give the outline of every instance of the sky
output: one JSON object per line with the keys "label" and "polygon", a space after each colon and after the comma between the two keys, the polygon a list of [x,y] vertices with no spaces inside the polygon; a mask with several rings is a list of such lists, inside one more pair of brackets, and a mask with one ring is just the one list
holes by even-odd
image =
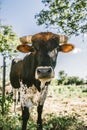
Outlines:
{"label": "sky", "polygon": [[[41,1],[42,0],[0,0],[1,7],[0,14],[1,23],[7,25],[12,25],[13,29],[19,37],[26,35],[30,35],[35,34],[40,32],[51,31],[54,33],[56,33],[55,30],[48,30],[44,27],[46,26],[38,26],[36,23],[36,19],[34,18],[36,14],[40,12],[43,8],[45,8]],[[84,34],[84,37],[83,35],[79,35],[78,37],[73,36],[69,39],[69,43],[73,43],[75,47],[75,48],[72,52],[68,53],[62,53],[60,52],[57,59],[57,64],[55,70],[55,75],[57,78],[59,70],[63,70],[70,76],[78,76],[82,78],[86,78],[87,80],[87,34]],[[2,57],[0,57],[0,63],[2,63]]]}

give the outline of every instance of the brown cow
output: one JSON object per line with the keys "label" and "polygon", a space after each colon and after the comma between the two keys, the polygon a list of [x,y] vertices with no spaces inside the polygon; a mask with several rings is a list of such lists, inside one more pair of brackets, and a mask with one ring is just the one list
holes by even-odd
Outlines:
{"label": "brown cow", "polygon": [[[29,53],[29,54],[25,56],[23,60],[16,61],[15,58],[12,62],[11,70],[10,75],[10,80],[13,87],[14,89],[19,88],[20,90],[20,97],[22,109],[22,119],[23,121],[22,126],[22,130],[26,130],[27,124],[27,122],[29,118],[29,108],[33,105],[37,105],[38,118],[37,121],[37,130],[42,130],[42,111],[45,99],[46,99],[46,97],[48,89],[48,85],[49,85],[51,80],[54,76],[54,69],[56,65],[56,61],[58,53],[58,52],[62,52],[66,53],[72,51],[74,47],[72,44],[68,44],[67,42],[68,38],[67,37],[63,35],[59,35],[49,32],[43,32],[30,36],[25,36],[19,39],[22,43],[21,45],[17,46],[17,50],[24,53]],[[31,44],[30,46],[28,45]]]}

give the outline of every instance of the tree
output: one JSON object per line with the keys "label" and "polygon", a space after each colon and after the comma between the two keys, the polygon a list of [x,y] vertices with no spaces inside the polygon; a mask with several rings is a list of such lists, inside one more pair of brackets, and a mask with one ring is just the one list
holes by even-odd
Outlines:
{"label": "tree", "polygon": [[15,34],[12,30],[12,27],[11,26],[3,25],[5,26],[0,25],[0,52],[3,57],[3,84],[2,99],[2,114],[4,114],[5,109],[4,111],[5,106],[4,108],[5,102],[5,82],[6,68],[6,58],[8,57],[12,57],[12,54],[13,56],[16,51],[16,46],[15,48],[16,44],[17,46],[18,40],[16,33]]}
{"label": "tree", "polygon": [[71,84],[80,85],[84,85],[85,84],[85,80],[76,76],[71,76],[73,77],[69,76],[68,75],[68,80],[67,84]]}
{"label": "tree", "polygon": [[58,76],[58,78],[59,76],[58,81],[59,86],[60,84],[65,85],[75,84],[76,85],[84,85],[86,81],[84,79],[80,78],[77,76],[68,76],[67,73],[65,73],[62,69],[60,72],[59,70]]}
{"label": "tree", "polygon": [[13,32],[12,27],[13,26],[4,25],[0,25],[0,52],[2,56],[10,57],[15,54],[16,50],[16,46],[19,42],[17,36],[15,32]]}
{"label": "tree", "polygon": [[49,28],[51,27],[57,30],[57,32],[62,33],[64,33],[68,35],[68,36],[71,35],[78,35],[78,34],[87,32],[87,0],[42,0],[42,3],[45,4],[45,9],[42,9],[38,14],[37,13],[35,17],[37,20],[37,24],[40,25],[45,24],[46,27]]}
{"label": "tree", "polygon": [[67,83],[67,75],[62,69],[60,72],[59,70],[59,75],[58,84],[66,85],[65,84]]}

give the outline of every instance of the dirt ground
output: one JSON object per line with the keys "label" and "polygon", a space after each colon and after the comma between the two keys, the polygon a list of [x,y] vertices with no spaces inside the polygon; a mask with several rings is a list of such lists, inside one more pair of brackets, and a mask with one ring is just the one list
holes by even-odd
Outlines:
{"label": "dirt ground", "polygon": [[[70,97],[66,97],[62,94],[61,96],[56,96],[56,94],[52,93],[54,94],[49,94],[49,92],[45,102],[43,110],[43,121],[47,120],[46,119],[46,116],[51,114],[53,113],[57,116],[65,116],[76,115],[80,121],[83,121],[85,126],[87,126],[87,97],[85,96],[81,97],[83,96],[76,96],[72,97],[68,98]],[[35,122],[37,119],[37,112],[36,108],[38,107],[34,106],[30,113],[31,119],[32,117]],[[16,110],[17,112],[20,111],[20,107],[18,105]]]}
{"label": "dirt ground", "polygon": [[57,99],[54,95],[54,97],[50,97],[48,96],[45,103],[44,108],[44,115],[53,113],[58,116],[63,115],[63,116],[72,115],[77,115],[80,120],[83,121],[86,126],[87,126],[87,98],[85,97],[81,98],[79,97],[72,99],[67,98],[61,99],[63,98],[59,99],[61,98]]}

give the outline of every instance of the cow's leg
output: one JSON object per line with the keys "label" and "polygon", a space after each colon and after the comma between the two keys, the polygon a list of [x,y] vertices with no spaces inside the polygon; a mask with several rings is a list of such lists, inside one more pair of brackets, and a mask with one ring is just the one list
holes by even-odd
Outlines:
{"label": "cow's leg", "polygon": [[37,109],[38,115],[37,124],[38,126],[37,125],[37,130],[42,130],[42,115],[43,105],[38,105]]}
{"label": "cow's leg", "polygon": [[42,130],[43,129],[42,126],[42,115],[43,107],[47,94],[48,90],[48,86],[44,86],[44,85],[43,83],[41,87],[42,87],[40,99],[40,101],[37,108],[38,115],[37,124],[38,126],[37,130]]}
{"label": "cow's leg", "polygon": [[30,112],[29,114],[29,109],[32,105],[32,102],[30,98],[29,100],[30,96],[29,98],[29,93],[27,92],[29,92],[26,85],[25,85],[21,82],[19,83],[21,84],[20,91],[20,98],[22,109],[22,122],[23,120],[22,125],[22,130],[26,130],[27,126],[27,123],[29,118]]}
{"label": "cow's leg", "polygon": [[28,107],[22,107],[22,122],[23,120],[22,125],[22,130],[26,130],[27,127],[27,123],[29,118],[29,111]]}

